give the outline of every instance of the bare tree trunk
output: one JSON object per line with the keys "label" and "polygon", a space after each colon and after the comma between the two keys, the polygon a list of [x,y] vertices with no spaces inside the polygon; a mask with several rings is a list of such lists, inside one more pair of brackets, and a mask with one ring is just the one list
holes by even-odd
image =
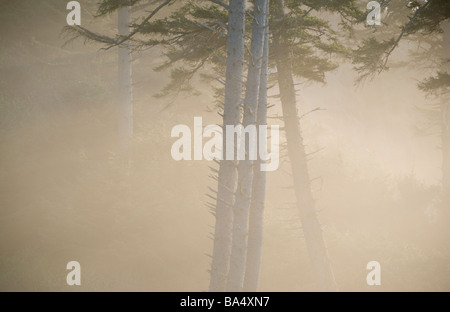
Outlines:
{"label": "bare tree trunk", "polygon": [[[247,292],[256,292],[258,288],[260,272],[263,238],[264,216],[264,212],[266,189],[266,172],[261,170],[262,161],[258,154],[258,159],[255,161],[253,169],[253,178],[252,195],[249,219],[249,232],[248,239],[247,258],[243,290]],[[268,69],[269,47],[269,6],[270,0],[268,0],[266,6],[265,30],[264,37],[264,46],[263,59],[261,69],[261,76],[257,114],[257,126],[267,126],[267,89]],[[266,150],[266,140],[259,140],[258,145],[260,149]]]}
{"label": "bare tree trunk", "polygon": [[[213,292],[225,291],[230,259],[232,240],[232,231],[234,194],[236,187],[237,172],[236,165],[234,161],[224,159],[220,163],[220,167],[218,177],[218,188],[216,210],[216,220],[212,261],[210,285],[209,290]],[[244,40],[245,30],[245,0],[230,0],[229,5],[227,51],[226,80],[223,125],[223,147],[222,152],[225,157],[226,153],[226,125],[237,125],[240,121],[240,108],[243,85],[244,54],[245,52]]]}
{"label": "bare tree trunk", "polygon": [[[308,173],[306,156],[296,103],[296,95],[293,77],[291,61],[289,55],[289,50],[287,44],[282,38],[282,33],[274,34],[274,46],[278,68],[278,78],[287,143],[288,155],[291,163],[295,194],[302,224],[304,234],[310,258],[317,279],[318,285],[320,291],[336,291],[336,286],[320,224],[315,209],[315,204],[311,191],[310,178]],[[277,0],[277,13],[279,20],[283,20],[285,15],[284,10],[284,0]]]}
{"label": "bare tree trunk", "polygon": [[[131,50],[128,41],[119,46],[118,67],[118,118],[119,144],[120,152],[126,160],[130,157],[131,140],[133,135],[133,107],[132,84],[132,67]],[[118,16],[118,28],[120,36],[126,36],[130,34],[130,7],[124,7],[119,9]]]}
{"label": "bare tree trunk", "polygon": [[[249,148],[251,137],[246,140],[245,152],[245,159],[239,161],[238,170],[238,182],[233,213],[232,247],[227,289],[230,291],[242,291],[246,262],[248,235],[249,212],[252,194],[253,170],[253,160],[250,160],[250,150]],[[251,51],[249,59],[249,68],[248,72],[244,105],[244,115],[242,124],[244,128],[250,125],[256,125],[256,117],[258,106],[258,99],[260,83],[264,40],[264,28],[266,5],[267,0],[256,0],[254,4],[254,20],[252,30]]]}
{"label": "bare tree trunk", "polygon": [[[442,180],[443,196],[443,208],[445,209],[445,213],[448,218],[450,218],[450,102],[449,104],[450,97],[447,89],[446,92],[442,95],[441,104],[442,128],[442,146],[443,168]],[[449,59],[450,55],[450,22],[446,21],[442,27],[444,31],[443,58]],[[450,68],[447,66],[447,70]]]}
{"label": "bare tree trunk", "polygon": [[442,105],[441,109],[442,113],[442,146],[443,168],[442,184],[443,192],[443,202],[446,215],[450,218],[450,154],[450,103],[448,102],[449,98],[447,95],[443,95]]}

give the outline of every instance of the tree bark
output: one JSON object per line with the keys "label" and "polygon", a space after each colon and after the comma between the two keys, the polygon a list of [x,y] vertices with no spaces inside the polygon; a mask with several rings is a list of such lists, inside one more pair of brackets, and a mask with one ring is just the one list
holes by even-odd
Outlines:
{"label": "tree bark", "polygon": [[[246,141],[245,154],[245,159],[239,161],[238,170],[238,183],[233,210],[232,251],[231,250],[230,267],[227,289],[230,291],[242,291],[246,262],[248,235],[249,212],[252,194],[253,170],[253,160],[249,159],[250,155],[249,148],[251,137]],[[256,125],[256,117],[258,106],[258,101],[261,73],[261,68],[263,52],[265,13],[267,0],[256,0],[254,4],[254,20],[252,29],[251,52],[249,58],[249,64],[244,105],[244,115],[242,124],[244,128],[250,125]]]}
{"label": "tree bark", "polygon": [[[119,46],[118,59],[118,121],[119,143],[119,148],[122,155],[125,159],[128,159],[130,155],[131,141],[133,134],[133,107],[132,84],[132,63],[131,50],[128,41]],[[130,7],[121,7],[118,12],[118,28],[120,36],[128,36],[130,33]]]}
{"label": "tree bark", "polygon": [[[254,162],[253,175],[252,195],[249,218],[249,230],[246,267],[243,290],[246,292],[257,292],[259,281],[261,260],[263,240],[264,216],[264,211],[266,191],[266,172],[261,170],[262,161],[258,153],[258,159]],[[262,62],[259,94],[257,114],[257,126],[267,126],[267,89],[268,69],[269,47],[269,6],[270,0],[268,0],[266,6],[263,59]],[[266,141],[261,139],[258,143],[258,148],[266,149]]]}
{"label": "tree bark", "polygon": [[229,6],[227,49],[226,80],[223,125],[223,147],[222,152],[224,156],[224,160],[221,161],[218,175],[218,188],[216,210],[216,220],[212,260],[210,286],[209,290],[213,292],[222,292],[226,290],[226,286],[230,259],[232,239],[232,231],[234,194],[236,187],[237,171],[235,161],[225,159],[226,152],[226,125],[237,125],[240,121],[240,108],[243,85],[244,54],[245,14],[245,0],[230,0]]}
{"label": "tree bark", "polygon": [[[310,179],[307,164],[306,156],[296,103],[296,95],[288,44],[283,39],[281,30],[274,35],[274,46],[278,70],[278,78],[287,143],[288,155],[291,163],[295,194],[296,198],[309,255],[317,281],[318,287],[320,291],[336,291],[336,285],[329,259],[321,227],[315,209],[315,205],[311,190]],[[285,16],[283,0],[277,0],[277,14],[278,20],[283,20]]]}

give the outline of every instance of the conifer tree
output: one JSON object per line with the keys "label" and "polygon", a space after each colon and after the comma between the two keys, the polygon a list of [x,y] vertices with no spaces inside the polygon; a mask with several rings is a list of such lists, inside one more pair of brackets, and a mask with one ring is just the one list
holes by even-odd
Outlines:
{"label": "conifer tree", "polygon": [[[288,149],[300,154],[288,153],[294,173],[294,187],[297,198],[297,206],[302,216],[309,216],[301,221],[309,223],[303,226],[305,237],[308,242],[308,249],[317,278],[319,290],[332,290],[336,289],[320,225],[315,212],[307,169],[306,157],[295,157],[299,155],[306,155],[302,141],[295,93],[294,77],[300,77],[309,81],[325,82],[325,73],[337,69],[337,63],[330,61],[329,55],[345,57],[348,51],[339,42],[337,34],[326,20],[310,15],[311,12],[320,12],[325,15],[329,12],[338,13],[342,18],[341,26],[348,31],[351,23],[361,22],[365,17],[353,1],[319,1],[283,1],[281,5],[288,9],[289,13],[282,16],[274,16],[280,3],[274,0],[270,30],[274,38],[277,33],[282,34],[285,51],[281,54],[275,51],[282,50],[275,39],[270,42],[275,53],[269,58],[271,66],[277,65],[278,71],[277,81],[280,86],[280,96],[286,125]],[[163,92],[167,93],[178,91],[182,82],[189,81],[198,68],[209,62],[213,65],[216,70],[203,75],[214,80],[221,71],[223,53],[219,52],[224,45],[220,41],[226,14],[222,7],[211,7],[206,10],[192,2],[181,9],[181,13],[174,13],[169,20],[154,23],[146,29],[151,33],[163,35],[168,48],[168,61],[165,66],[173,66],[173,80]],[[204,35],[199,34],[209,31],[217,39],[202,40]],[[193,27],[202,18],[203,30]],[[285,84],[281,86],[280,76],[288,77]],[[187,29],[188,25],[192,25],[190,33],[184,34],[182,29]],[[182,67],[175,66],[178,62],[183,63]],[[186,69],[185,64],[189,64],[192,69]],[[177,38],[175,43],[168,38]],[[285,67],[278,63],[291,64]],[[199,51],[199,41],[203,43]]]}
{"label": "conifer tree", "polygon": [[[332,13],[339,14],[342,28],[347,31],[351,29],[351,24],[362,20],[362,15],[354,0],[291,1],[272,1],[272,15],[270,21],[270,33],[274,39],[268,42],[275,53],[269,55],[268,65],[278,67],[277,78],[279,85],[286,131],[289,158],[293,168],[295,193],[297,197],[297,204],[304,223],[303,228],[311,260],[320,290],[332,290],[336,289],[322,234],[322,230],[316,214],[312,198],[304,148],[298,118],[294,76],[308,80],[325,83],[325,73],[336,69],[338,65],[330,59],[330,55],[337,57],[347,57],[347,50],[339,42],[339,33],[335,31],[326,18]],[[243,44],[249,37],[245,31],[245,14],[253,16],[252,12],[246,11],[245,3],[230,0],[228,4],[221,1],[206,1],[192,0],[184,4],[167,17],[151,21],[152,14],[141,23],[134,25],[130,35],[126,37],[110,38],[90,32],[82,28],[77,28],[78,34],[111,46],[121,44],[126,40],[132,42],[136,48],[159,45],[163,47],[167,62],[160,66],[156,70],[171,69],[172,80],[159,96],[186,91],[191,92],[195,90],[190,83],[192,77],[200,71],[203,78],[211,81],[215,80],[225,84],[225,88],[216,88],[219,95],[225,90],[225,102],[219,103],[224,117],[224,125],[239,123],[241,102],[231,102],[227,96],[231,77],[241,83],[246,79],[242,74],[229,75],[229,65],[240,71],[242,64],[230,61],[230,50],[235,54],[241,54]],[[210,290],[220,291],[224,289],[230,263],[227,255],[231,247],[230,221],[232,220],[231,208],[235,204],[234,197],[236,182],[236,162],[222,161],[219,168],[218,180],[217,203],[209,205],[216,217],[216,225]],[[242,34],[236,47],[227,44],[236,28]],[[111,9],[118,8],[116,1],[109,0]],[[231,8],[239,2],[239,14]],[[286,13],[280,14],[279,6],[286,8]],[[243,59],[251,60],[251,53],[247,53]],[[252,194],[256,191],[247,188],[246,193]],[[240,92],[234,92],[234,96],[241,97]]]}
{"label": "conifer tree", "polygon": [[446,0],[408,1],[392,0],[382,4],[392,13],[387,16],[387,21],[382,29],[375,32],[369,37],[365,38],[354,52],[354,59],[355,69],[360,75],[359,80],[370,78],[387,70],[392,63],[391,56],[403,41],[419,44],[423,51],[419,53],[410,53],[410,62],[414,62],[415,67],[421,66],[432,67],[435,74],[418,84],[419,89],[429,93],[433,93],[440,96],[440,103],[427,109],[437,112],[442,144],[442,205],[446,219],[450,218],[450,116],[449,112],[450,68],[450,20],[450,2]]}

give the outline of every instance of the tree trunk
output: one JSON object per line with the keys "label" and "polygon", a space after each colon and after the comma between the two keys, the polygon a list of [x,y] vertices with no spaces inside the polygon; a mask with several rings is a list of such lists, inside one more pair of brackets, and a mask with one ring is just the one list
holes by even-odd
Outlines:
{"label": "tree trunk", "polygon": [[[210,285],[209,290],[213,292],[225,291],[229,266],[231,250],[233,213],[232,209],[237,176],[236,165],[235,161],[227,160],[225,158],[220,163],[218,178],[218,188],[216,210],[216,220],[212,261]],[[227,54],[225,98],[223,124],[223,147],[222,152],[225,157],[226,154],[226,125],[237,125],[240,121],[240,108],[243,85],[242,79],[244,66],[245,3],[245,0],[230,0],[229,5],[230,8],[228,20]]]}
{"label": "tree trunk", "polygon": [[[133,118],[132,75],[131,50],[128,41],[119,46],[118,65],[118,120],[119,142],[119,146],[120,152],[125,159],[128,159],[130,155],[131,141],[133,134]],[[126,36],[130,34],[130,7],[124,7],[119,9],[118,16],[118,28],[120,36]]]}
{"label": "tree trunk", "polygon": [[[278,71],[278,78],[287,143],[288,155],[291,163],[295,194],[302,224],[304,234],[310,258],[320,291],[336,291],[336,286],[321,228],[315,209],[315,204],[311,191],[310,178],[308,173],[306,156],[296,103],[296,95],[290,58],[288,45],[283,40],[281,30],[274,37],[274,47],[276,56]],[[278,19],[283,20],[285,15],[284,10],[284,0],[277,0]]]}
{"label": "tree trunk", "polygon": [[[245,159],[239,161],[238,170],[238,185],[235,197],[235,203],[233,212],[232,248],[230,262],[230,268],[227,289],[230,291],[242,291],[246,262],[246,258],[248,238],[248,230],[249,212],[252,194],[253,170],[253,160],[250,159],[250,150],[249,148],[251,137],[246,140],[245,152]],[[264,29],[266,6],[267,0],[256,0],[254,4],[254,20],[252,29],[251,52],[249,58],[249,64],[244,105],[244,115],[242,124],[244,128],[250,125],[256,126],[256,117],[258,106],[258,98],[259,92],[264,41]]]}
{"label": "tree trunk", "polygon": [[445,95],[442,96],[444,97],[441,110],[442,110],[442,146],[443,168],[442,184],[443,192],[443,202],[446,215],[450,218],[450,154],[450,108],[449,97]]}
{"label": "tree trunk", "polygon": [[[262,161],[258,153],[258,158],[255,162],[253,169],[253,178],[252,195],[249,219],[249,232],[248,239],[247,258],[243,290],[246,292],[257,292],[259,281],[261,259],[263,239],[264,211],[266,189],[266,172],[261,170]],[[269,5],[270,1],[268,0],[266,7],[265,29],[264,38],[264,49],[261,70],[261,76],[257,114],[257,126],[267,126],[267,89],[268,69],[269,47]],[[258,147],[264,150],[266,149],[266,140],[259,140]]]}
{"label": "tree trunk", "polygon": [[[442,145],[443,167],[442,181],[443,195],[443,207],[448,220],[450,217],[450,102],[449,104],[450,97],[447,89],[446,92],[442,95],[441,104],[442,128]],[[450,54],[450,21],[446,21],[442,27],[444,31],[443,56],[444,59],[448,59]],[[447,66],[447,70],[450,68]]]}

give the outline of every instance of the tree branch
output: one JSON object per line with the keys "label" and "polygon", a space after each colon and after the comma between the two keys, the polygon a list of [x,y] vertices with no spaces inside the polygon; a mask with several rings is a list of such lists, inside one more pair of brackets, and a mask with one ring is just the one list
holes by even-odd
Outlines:
{"label": "tree branch", "polygon": [[171,3],[174,0],[166,0],[165,2],[160,5],[147,16],[142,23],[137,26],[130,34],[124,37],[122,37],[113,44],[106,48],[104,49],[107,50],[115,46],[121,45],[121,44],[130,39],[141,30],[144,25],[154,16],[163,8]]}
{"label": "tree branch", "polygon": [[201,22],[197,21],[197,25],[198,24],[203,27],[204,27],[221,35],[225,37],[227,37],[227,34],[226,34],[215,29]]}
{"label": "tree branch", "polygon": [[401,32],[391,49],[386,53],[386,57],[383,65],[382,68],[385,68],[390,56],[392,53],[396,48],[401,40],[404,36],[407,30],[411,25],[412,23],[417,17],[433,0],[428,0],[428,2],[423,6],[415,12],[415,13],[408,23],[403,27]]}
{"label": "tree branch", "polygon": [[164,7],[170,4],[173,0],[167,0],[160,5],[147,16],[142,23],[137,26],[129,35],[118,38],[113,38],[103,35],[95,33],[81,26],[65,26],[63,32],[66,33],[77,33],[74,37],[69,39],[65,44],[65,45],[76,39],[81,36],[85,38],[85,40],[90,40],[106,44],[108,46],[102,49],[104,50],[108,50],[113,47],[120,45],[129,40],[142,29],[143,26]]}

